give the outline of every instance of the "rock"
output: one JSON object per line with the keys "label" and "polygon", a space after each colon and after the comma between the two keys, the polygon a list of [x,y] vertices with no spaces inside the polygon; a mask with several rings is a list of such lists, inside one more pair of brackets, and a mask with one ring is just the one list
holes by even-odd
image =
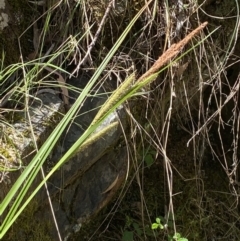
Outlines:
{"label": "rock", "polygon": [[[48,181],[48,190],[51,198],[60,232],[64,239],[68,240],[72,233],[77,232],[82,225],[88,221],[95,215],[108,203],[124,181],[127,169],[127,152],[126,148],[123,144],[122,131],[126,126],[126,114],[122,105],[118,110],[109,115],[106,119],[97,129],[90,138],[72,158],[59,169]],[[35,99],[30,101],[29,111],[29,115],[23,113],[17,114],[17,119],[12,126],[12,132],[9,136],[14,144],[15,151],[19,154],[19,166],[24,165],[25,166],[30,162],[35,153],[34,143],[32,137],[31,126],[39,149],[41,144],[45,141],[62,117],[63,107],[63,103],[58,96],[49,92],[40,91]],[[92,121],[101,106],[108,97],[103,88],[98,88],[91,92],[81,107],[74,120],[64,134],[51,155],[44,165],[45,173],[47,173],[60,159],[85,131]],[[34,214],[35,219],[43,223],[52,219],[52,214],[49,210],[48,198],[46,194],[46,190],[42,189],[37,195],[35,199],[38,203],[39,207],[39,211]],[[80,93],[72,90],[80,90],[89,82],[88,76],[69,80],[69,84],[73,86],[69,92],[71,105]],[[0,191],[1,201],[4,198],[12,185],[21,173],[18,171],[10,173],[9,180]],[[114,128],[97,138],[93,138],[93,135],[100,132],[114,122]],[[31,188],[32,191],[41,180],[42,177],[39,174]],[[52,227],[47,233],[51,232],[51,239],[56,240],[57,234]],[[31,125],[29,120],[28,116],[31,118]]]}
{"label": "rock", "polygon": [[[124,180],[127,169],[127,152],[126,147],[120,145],[123,141],[121,141],[122,132],[122,128],[126,126],[126,115],[122,106],[118,111],[112,113],[102,124],[97,131],[101,131],[101,129],[107,126],[112,122],[117,121],[117,126],[112,130],[99,139],[91,142],[62,167],[60,171],[51,178],[49,184],[50,191],[53,195],[53,204],[59,227],[66,241],[71,235],[71,233],[77,232],[84,222],[90,221],[91,217],[95,215],[109,202]],[[62,139],[62,145],[57,148],[58,150],[50,161],[56,163],[61,157],[75,142],[83,133],[90,124],[97,112],[99,108],[105,101],[108,97],[101,88],[92,92],[93,96],[87,98],[74,121]],[[87,84],[88,78],[82,77],[82,78],[70,80],[70,84],[81,89]],[[74,101],[79,95],[70,90],[70,100]],[[112,188],[110,184],[114,184]],[[108,190],[109,186],[111,190]]]}
{"label": "rock", "polygon": [[[53,130],[58,122],[62,117],[61,113],[64,111],[64,107],[63,103],[58,96],[48,93],[42,93],[37,96],[34,100],[30,100],[29,110],[29,114],[30,120],[24,111],[20,112],[13,112],[13,118],[16,122],[12,124],[6,124],[6,119],[1,126],[2,130],[2,134],[0,142],[2,147],[6,146],[0,152],[1,155],[0,162],[4,167],[3,161],[6,160],[7,158],[7,163],[5,162],[5,167],[19,169],[20,171],[12,171],[10,176],[7,171],[5,174],[1,171],[2,182],[0,192],[0,196],[1,202],[6,195],[6,194],[10,189],[12,185],[17,179],[21,173],[20,174],[21,169],[29,163],[36,152],[35,146],[33,141],[31,129],[32,128],[36,142],[39,148],[41,145],[47,138]],[[6,151],[11,152],[11,159],[10,156],[5,156]],[[2,176],[5,175],[5,178]]]}

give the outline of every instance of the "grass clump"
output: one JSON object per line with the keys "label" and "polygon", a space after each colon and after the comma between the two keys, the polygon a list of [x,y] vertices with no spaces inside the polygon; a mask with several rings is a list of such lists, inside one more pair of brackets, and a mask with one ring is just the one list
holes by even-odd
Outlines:
{"label": "grass clump", "polygon": [[[13,223],[37,192],[57,169],[66,162],[91,138],[99,138],[92,134],[106,117],[124,102],[129,116],[130,135],[124,133],[129,153],[129,176],[114,204],[103,211],[101,220],[91,227],[93,235],[83,234],[84,240],[90,240],[97,236],[100,241],[114,238],[118,240],[197,240],[236,237],[238,230],[237,225],[232,226],[218,222],[229,216],[237,223],[236,212],[233,200],[237,201],[238,145],[238,94],[239,86],[236,78],[231,80],[225,73],[228,69],[228,65],[234,65],[237,60],[233,60],[233,52],[237,42],[239,27],[239,8],[237,0],[232,2],[236,8],[226,14],[221,11],[221,24],[226,28],[229,16],[233,19],[232,32],[227,34],[224,43],[216,37],[220,31],[218,17],[207,13],[212,11],[213,4],[190,1],[179,1],[174,4],[168,1],[129,1],[125,3],[116,1],[99,1],[94,5],[92,0],[84,1],[64,0],[39,6],[34,1],[37,16],[30,28],[34,31],[31,42],[32,46],[28,54],[21,51],[22,62],[2,70],[2,81],[7,80],[16,72],[14,79],[18,85],[6,83],[14,90],[16,102],[13,109],[29,112],[29,97],[36,89],[48,87],[59,91],[64,102],[67,106],[65,115],[41,148],[36,145],[37,154],[24,170],[21,176],[2,202],[0,211],[1,215],[15,198],[14,202],[1,225],[0,237],[4,236]],[[56,164],[30,196],[25,200],[29,187],[63,132],[75,116],[78,109],[94,87],[103,86],[112,93],[104,104],[87,130]],[[69,106],[68,91],[72,87],[67,84],[67,78],[79,75],[82,71],[91,73],[92,77],[73,105]],[[231,190],[227,190],[226,185],[212,187],[210,177],[214,174],[226,175],[222,182],[231,186]],[[233,135],[227,136],[232,144],[224,143],[224,127]],[[230,202],[231,208],[227,209],[227,213],[222,213],[224,206]],[[226,232],[215,232],[217,224]],[[221,201],[217,200],[221,192],[226,194]],[[224,116],[223,111],[226,106],[231,110]],[[151,228],[152,224],[159,232],[154,232]],[[221,215],[217,215],[218,210],[215,205],[219,206]],[[9,92],[2,92],[3,98]],[[210,171],[210,165],[217,173]],[[133,96],[134,101],[127,102]],[[206,19],[210,22],[207,28]],[[161,216],[162,220],[155,218]]]}

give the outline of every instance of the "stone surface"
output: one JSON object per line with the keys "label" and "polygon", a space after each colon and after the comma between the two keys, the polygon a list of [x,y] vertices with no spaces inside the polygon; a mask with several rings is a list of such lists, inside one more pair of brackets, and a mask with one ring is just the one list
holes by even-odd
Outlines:
{"label": "stone surface", "polygon": [[[53,175],[48,182],[48,187],[57,220],[62,237],[67,241],[71,236],[71,234],[76,233],[83,224],[91,219],[92,216],[96,214],[108,203],[124,181],[127,169],[127,151],[123,144],[122,132],[126,125],[126,114],[122,106],[117,111],[113,112],[98,128],[95,133],[101,130],[113,122],[118,124],[114,128],[107,132],[99,139],[94,139],[84,148],[76,154]],[[35,154],[35,150],[32,137],[33,133],[39,148],[62,118],[63,103],[57,95],[47,92],[42,91],[34,99],[30,99],[29,112],[29,116],[24,112],[18,114],[15,122],[12,126],[12,133],[9,135],[22,161],[21,165],[27,165]],[[44,165],[46,173],[53,165],[57,163],[60,159],[85,131],[92,121],[101,106],[108,97],[103,88],[95,88],[89,95],[79,110],[75,118],[62,137],[52,154]],[[52,215],[49,208],[48,199],[44,187],[38,194],[36,199],[40,207],[35,216],[41,222],[52,220]],[[78,96],[80,90],[88,83],[89,77],[84,77],[71,79],[68,84],[73,86],[69,92],[71,105]],[[21,171],[11,173],[9,181],[1,184],[0,198],[2,200],[17,178],[21,173]],[[57,235],[53,227],[50,231],[52,239],[56,241]],[[32,189],[42,179],[40,174],[36,179]],[[32,126],[32,132],[29,126]]]}
{"label": "stone surface", "polygon": [[[117,112],[112,113],[102,124],[98,131],[116,120],[118,123],[117,127],[110,132],[105,134],[100,140],[94,141],[71,159],[51,178],[48,186],[52,195],[55,213],[58,221],[59,228],[62,232],[62,236],[66,240],[74,233],[78,231],[82,224],[90,220],[90,218],[102,209],[111,199],[120,186],[124,179],[126,174],[127,152],[125,147],[121,145],[122,128],[126,126],[126,115],[123,108],[119,108]],[[57,162],[61,157],[75,142],[83,133],[95,116],[99,108],[105,101],[108,98],[101,87],[91,93],[93,96],[88,97],[79,111],[74,121],[66,133],[62,140],[61,147],[60,144],[50,162]],[[81,89],[87,84],[88,78],[83,77],[77,79],[73,79],[68,83]],[[70,99],[72,102],[77,98],[78,94],[70,91]],[[114,187],[108,190],[112,183]]]}
{"label": "stone surface", "polygon": [[[21,169],[28,164],[33,156],[36,152],[32,136],[31,127],[32,128],[37,145],[40,147],[42,143],[46,140],[49,135],[61,118],[64,107],[63,103],[58,96],[51,94],[47,93],[43,93],[39,95],[33,100],[30,100],[29,111],[29,119],[25,112],[16,112],[13,116],[16,122],[8,126],[5,122],[5,126],[3,121],[1,127],[2,134],[0,141],[2,147],[4,144],[8,151],[11,149],[12,157],[10,161],[8,156],[4,156],[4,149],[1,150],[0,155],[1,153],[0,163],[2,163],[3,159],[8,159],[7,167],[12,168],[19,169],[19,171],[12,171],[10,176],[7,171],[4,173],[5,177],[2,181],[0,191],[0,200],[2,201],[6,194],[10,189],[12,185],[16,180],[21,173]],[[2,177],[3,173],[0,173],[0,177]]]}

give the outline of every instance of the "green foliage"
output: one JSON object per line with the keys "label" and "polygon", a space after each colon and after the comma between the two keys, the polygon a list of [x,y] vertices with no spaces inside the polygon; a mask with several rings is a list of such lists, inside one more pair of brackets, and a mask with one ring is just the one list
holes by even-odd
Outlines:
{"label": "green foliage", "polygon": [[176,233],[173,237],[168,240],[171,241],[188,241],[188,239],[187,239],[183,237],[182,237],[180,233]]}
{"label": "green foliage", "polygon": [[161,219],[160,218],[156,218],[156,222],[154,223],[152,223],[152,229],[156,229],[161,228],[159,229],[164,229],[164,227],[161,223]]}
{"label": "green foliage", "polygon": [[[111,113],[126,100],[131,97],[141,88],[153,80],[152,75],[143,82],[132,85],[133,80],[133,76],[129,79],[127,87],[126,82],[119,88],[120,92],[115,91],[97,115],[91,124],[84,133],[51,170],[45,178],[35,189],[29,197],[23,202],[36,176],[39,172],[46,159],[47,159],[61,135],[74,116],[80,106],[98,79],[100,75],[110,60],[116,52],[134,24],[141,15],[146,7],[145,5],[138,13],[129,24],[118,40],[108,54],[96,71],[90,80],[88,85],[84,88],[77,100],[58,125],[43,145],[15,183],[2,202],[0,206],[0,215],[2,215],[12,201],[11,207],[2,223],[0,227],[0,239],[5,235],[8,230],[27,206],[32,199],[49,178],[58,170],[60,166],[70,159],[81,147],[88,140],[90,136],[99,126],[110,113]],[[58,68],[50,63],[45,63],[43,67],[49,66],[55,69]],[[29,76],[29,80],[31,80],[33,76]],[[108,109],[106,110],[105,106],[108,105]],[[17,64],[13,67],[17,68]],[[22,68],[21,64],[19,68]],[[29,88],[29,85],[25,86]]]}
{"label": "green foliage", "polygon": [[[168,236],[168,240],[171,241],[187,241],[189,240],[181,236],[181,234],[176,232],[173,236],[169,235]],[[164,226],[168,227],[167,223],[166,225],[163,225],[162,226],[161,219],[163,218],[156,218],[156,222],[154,224],[153,222],[151,227],[153,230],[158,229],[163,230],[164,228]]]}
{"label": "green foliage", "polygon": [[[155,80],[158,73],[153,74],[140,82],[134,82],[135,78],[133,74],[116,90],[98,113],[96,117],[84,133],[52,169],[41,183],[36,188],[31,195],[27,195],[32,184],[39,171],[50,154],[61,135],[74,117],[77,111],[97,81],[99,77],[104,70],[110,60],[114,55],[128,34],[133,25],[141,15],[147,6],[146,4],[133,19],[122,34],[94,74],[91,79],[74,104],[43,145],[39,150],[31,162],[22,173],[22,174],[2,202],[0,208],[0,215],[1,215],[8,210],[6,217],[2,220],[0,228],[0,239],[3,237],[12,225],[27,206],[32,199],[49,178],[66,162],[89,141],[93,138],[98,138],[100,136],[92,135],[106,117],[125,101],[135,95],[141,88]],[[49,63],[42,63],[39,58],[40,63],[36,63],[37,67],[27,71],[28,67],[31,68],[35,64],[34,62],[22,63],[11,66],[0,72],[0,79],[6,79],[16,72],[20,69],[26,71],[25,80],[25,86],[27,90],[33,83],[33,81],[39,73],[39,68],[51,67],[51,68],[60,70],[60,72],[64,72],[64,70],[52,65],[54,59],[60,52],[50,58]],[[149,227],[149,226],[142,227],[136,222],[131,221],[127,228],[131,228],[134,231],[124,230],[122,240],[125,241],[129,241],[134,239],[134,234],[141,236],[144,234],[148,236],[153,236]],[[145,154],[145,161],[148,167],[149,167],[153,164],[155,152],[151,150],[147,150]],[[161,219],[157,217],[156,223],[152,224],[152,229],[164,229],[164,227],[161,223]],[[187,239],[182,238],[180,234],[176,233],[171,240],[186,241]],[[65,47],[62,51],[65,51],[67,47],[67,43]],[[103,132],[110,130],[104,128]]]}
{"label": "green foliage", "polygon": [[144,156],[144,160],[148,168],[150,168],[152,164],[153,164],[155,160],[154,158],[156,154],[156,150],[150,149],[151,150],[147,150]]}
{"label": "green foliage", "polygon": [[127,215],[125,218],[126,218],[126,221],[122,236],[122,241],[129,241],[136,240],[137,237],[141,238],[145,235],[149,238],[155,237],[153,232],[148,225],[147,225],[143,227],[141,225],[138,221]]}
{"label": "green foliage", "polygon": [[172,231],[172,226],[170,221],[169,224],[163,224],[164,218],[162,217],[157,217],[154,223],[151,224],[151,228],[147,225],[144,226],[146,227],[141,227],[139,223],[135,220],[129,216],[127,214],[126,219],[126,223],[123,232],[122,237],[122,241],[131,241],[136,240],[137,236],[141,239],[144,235],[149,238],[155,237],[153,231],[153,230],[157,231],[158,230],[161,232],[157,233],[157,237],[166,237],[166,234],[168,234],[167,237],[168,241],[188,241],[188,239],[181,236],[181,234],[177,232],[173,235],[170,235],[169,232],[171,230],[167,230],[167,227],[171,229]]}
{"label": "green foliage", "polygon": [[134,240],[133,237],[133,232],[131,231],[124,231],[122,239],[122,241],[133,241]]}

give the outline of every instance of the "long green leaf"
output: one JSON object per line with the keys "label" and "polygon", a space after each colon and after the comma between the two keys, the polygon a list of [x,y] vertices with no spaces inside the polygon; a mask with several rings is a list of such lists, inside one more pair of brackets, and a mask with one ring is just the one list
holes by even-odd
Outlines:
{"label": "long green leaf", "polygon": [[[80,147],[74,144],[74,148],[70,148],[70,149],[64,156],[63,161],[59,162],[47,176],[39,185],[30,196],[25,203],[22,204],[20,210],[19,207],[31,184],[38,173],[43,164],[56,144],[67,125],[68,125],[81,104],[89,92],[112,57],[118,49],[121,44],[136,21],[148,5],[144,6],[133,19],[115,44],[99,67],[96,71],[87,85],[74,104],[55,129],[40,149],[36,155],[27,167],[13,186],[1,204],[0,211],[0,215],[1,215],[14,197],[24,181],[26,181],[23,186],[10,209],[0,228],[0,239],[1,239],[30,201],[36,194],[49,177],[64,163],[64,160],[68,160],[72,154],[71,151]],[[90,126],[90,127],[83,135],[78,143],[80,146],[87,138],[97,127],[100,123]]]}

